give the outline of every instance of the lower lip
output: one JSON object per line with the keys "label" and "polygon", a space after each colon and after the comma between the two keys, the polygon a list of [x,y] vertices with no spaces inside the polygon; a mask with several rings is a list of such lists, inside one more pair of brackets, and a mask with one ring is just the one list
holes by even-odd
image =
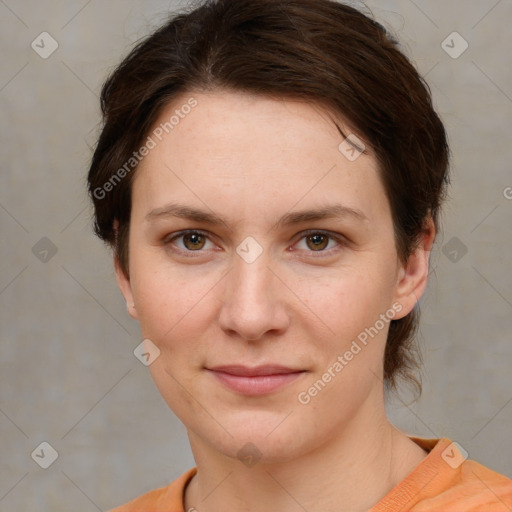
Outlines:
{"label": "lower lip", "polygon": [[272,392],[291,382],[300,376],[305,372],[256,376],[240,376],[229,374],[224,372],[208,370],[227,387],[232,390],[247,395],[260,395]]}

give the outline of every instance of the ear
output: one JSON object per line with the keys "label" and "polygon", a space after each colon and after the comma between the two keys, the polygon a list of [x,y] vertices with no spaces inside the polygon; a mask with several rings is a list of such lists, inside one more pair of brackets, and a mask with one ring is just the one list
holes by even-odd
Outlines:
{"label": "ear", "polygon": [[400,264],[397,275],[397,280],[394,299],[402,305],[400,312],[394,319],[398,319],[403,317],[410,313],[423,294],[427,286],[429,269],[429,257],[435,238],[436,233],[434,224],[430,216],[426,221],[417,246],[410,256],[405,264]]}
{"label": "ear", "polygon": [[127,310],[131,317],[138,320],[138,316],[134,301],[129,277],[121,267],[118,257],[114,254],[114,265],[117,283],[120,290],[126,302]]}
{"label": "ear", "polygon": [[[131,317],[138,320],[138,315],[136,310],[132,292],[130,280],[129,276],[123,269],[121,265],[116,251],[114,249],[114,266],[117,283],[120,290],[126,302],[127,310]],[[116,233],[116,240],[119,222],[118,224],[117,218],[114,223],[114,229]]]}
{"label": "ear", "polygon": [[137,311],[135,308],[135,303],[133,299],[132,288],[130,281],[130,278],[126,274],[122,268],[118,258],[114,254],[114,267],[116,275],[117,285],[121,291],[126,302],[126,308],[130,316],[136,320],[138,319]]}

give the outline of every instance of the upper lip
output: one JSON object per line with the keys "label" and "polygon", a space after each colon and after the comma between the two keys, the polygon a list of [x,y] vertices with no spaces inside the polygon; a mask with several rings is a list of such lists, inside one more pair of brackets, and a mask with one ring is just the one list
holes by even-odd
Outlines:
{"label": "upper lip", "polygon": [[207,368],[209,370],[227,373],[232,375],[249,377],[254,376],[270,375],[294,373],[300,372],[305,370],[291,368],[278,365],[264,365],[253,367],[248,367],[241,365],[226,365],[222,366],[218,366]]}

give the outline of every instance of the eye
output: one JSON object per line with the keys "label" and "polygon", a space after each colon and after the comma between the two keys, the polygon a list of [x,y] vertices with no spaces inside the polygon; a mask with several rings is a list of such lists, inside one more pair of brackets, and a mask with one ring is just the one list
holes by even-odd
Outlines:
{"label": "eye", "polygon": [[205,246],[207,241],[209,241],[208,233],[198,230],[189,230],[178,233],[169,236],[164,239],[164,245],[175,245],[174,242],[179,239],[182,239],[181,248],[178,248],[179,251],[186,252],[200,252]]}
{"label": "eye", "polygon": [[300,243],[305,239],[306,250],[310,252],[331,253],[337,247],[326,249],[331,241],[335,241],[338,248],[343,245],[344,241],[340,235],[335,235],[332,233],[320,230],[310,230],[301,234]]}
{"label": "eye", "polygon": [[[198,253],[204,252],[203,249],[208,249],[207,243],[214,245],[211,241],[208,233],[201,230],[186,230],[181,232],[169,235],[163,239],[164,246],[173,246],[173,250],[190,255],[195,252]],[[308,252],[325,253],[329,254],[345,244],[344,238],[340,235],[336,235],[330,232],[319,230],[311,230],[302,233],[299,242],[305,241],[306,246],[305,250]],[[337,246],[326,249],[332,241],[336,242]],[[181,244],[176,242],[181,239]]]}

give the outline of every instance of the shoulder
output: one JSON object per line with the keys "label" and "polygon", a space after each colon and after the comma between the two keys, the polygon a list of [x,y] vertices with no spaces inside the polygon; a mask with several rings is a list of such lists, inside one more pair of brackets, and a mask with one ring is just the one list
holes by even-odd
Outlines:
{"label": "shoulder", "polygon": [[125,504],[110,510],[107,512],[146,512],[150,510],[153,512],[183,512],[183,504],[184,490],[186,486],[192,478],[197,473],[197,468],[195,467],[183,473],[183,474],[167,486],[158,488],[148,492],[140,496]]}
{"label": "shoulder", "polygon": [[388,512],[396,510],[405,510],[411,512],[503,512],[512,510],[512,480],[473,460],[467,459],[467,453],[456,443],[447,438],[435,439],[423,439],[412,437],[410,438],[429,453],[427,457],[417,466],[415,470],[386,495],[377,505],[372,508],[370,512]]}
{"label": "shoulder", "polygon": [[467,454],[460,453],[459,446],[448,439],[444,439],[433,449],[433,466],[436,470],[436,474],[426,488],[432,487],[432,494],[426,493],[423,499],[413,507],[414,512],[440,511],[449,512],[503,512],[507,510],[512,510],[512,480],[506,476],[495,471],[473,460],[467,459]]}
{"label": "shoulder", "polygon": [[110,510],[107,512],[132,512],[145,510],[149,507],[154,507],[165,493],[167,491],[167,487],[162,487],[146,493],[125,504]]}
{"label": "shoulder", "polygon": [[501,512],[507,510],[512,510],[512,480],[473,460],[466,460],[460,467],[457,479],[442,493],[437,498],[433,499],[431,505],[426,508],[418,508],[418,512],[425,510],[436,510],[437,503],[448,508],[443,509],[447,512],[463,510],[469,512]]}

